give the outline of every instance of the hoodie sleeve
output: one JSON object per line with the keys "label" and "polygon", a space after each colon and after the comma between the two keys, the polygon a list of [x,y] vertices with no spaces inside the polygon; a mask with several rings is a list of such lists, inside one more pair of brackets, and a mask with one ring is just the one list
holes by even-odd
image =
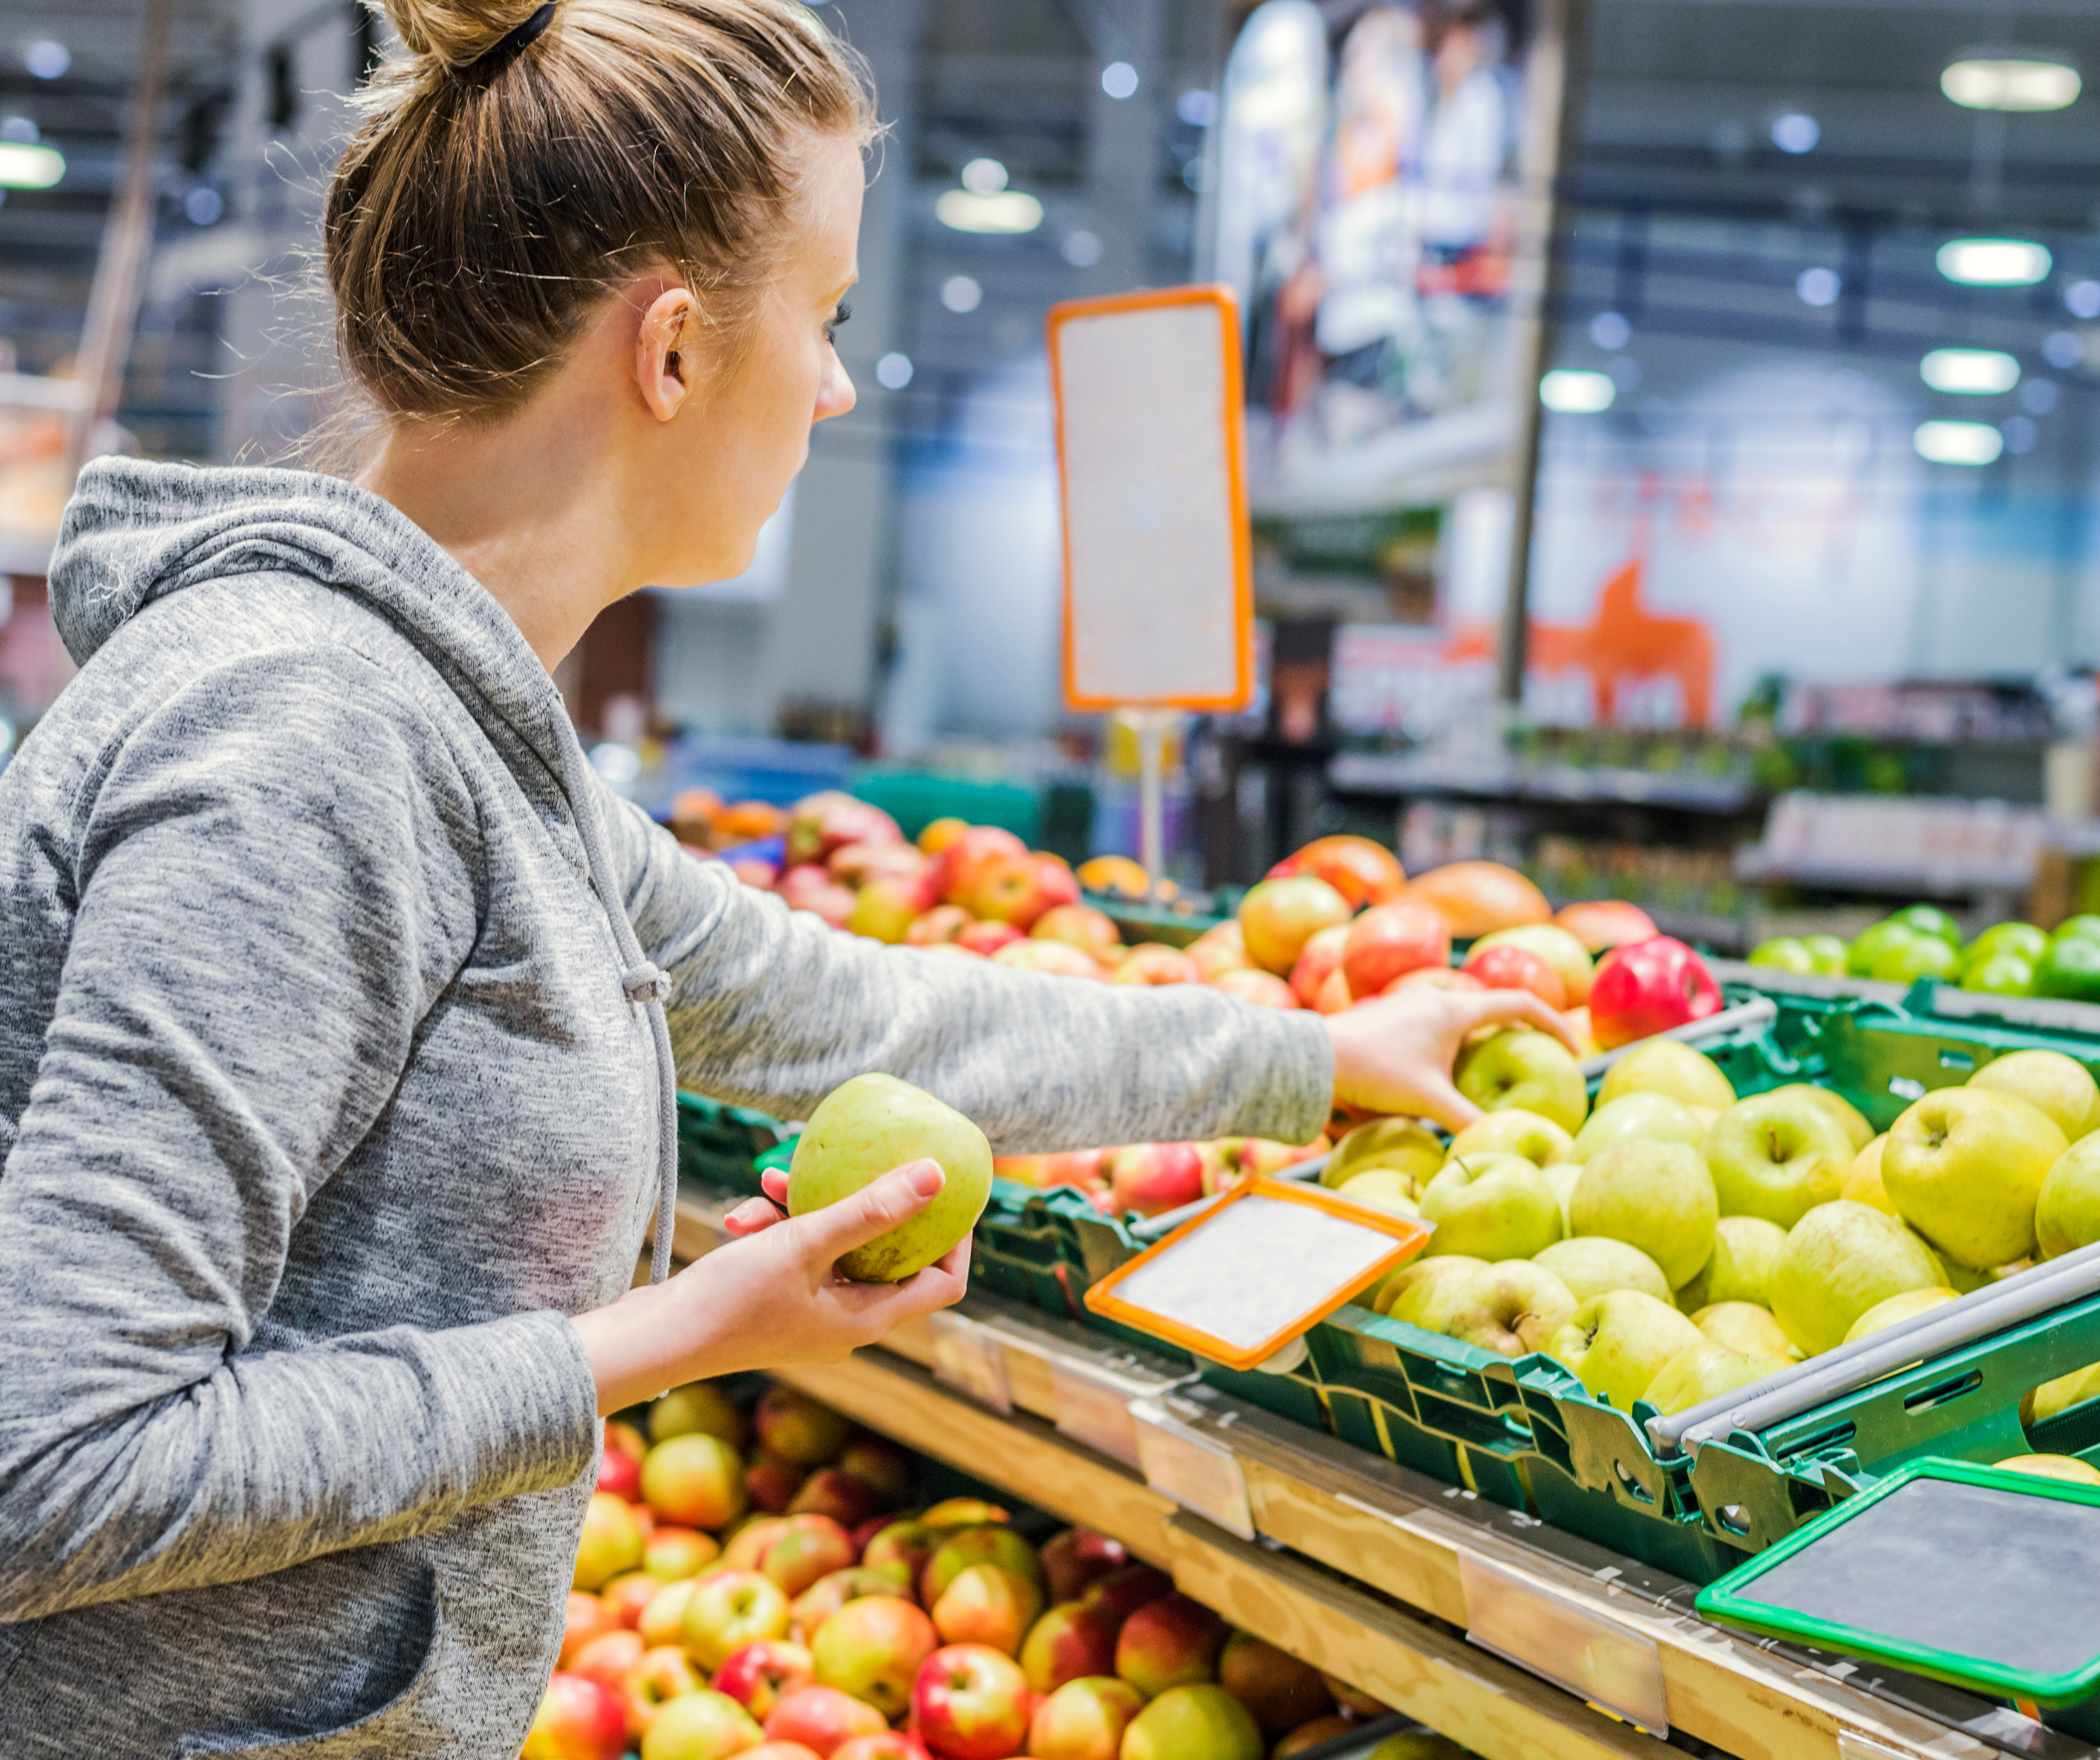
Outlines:
{"label": "hoodie sleeve", "polygon": [[778,896],[743,886],[724,864],[696,860],[638,809],[623,802],[608,815],[639,940],[674,980],[669,1019],[682,1083],[700,1093],[802,1119],[831,1089],[856,1074],[879,1070],[916,1083],[973,1118],[1003,1154],[1246,1133],[1299,1143],[1314,1137],[1329,1116],[1333,1076],[1330,1041],[1317,1016],[1248,1005],[1207,986],[1116,987],[888,945],[829,927],[810,912],[791,913]]}
{"label": "hoodie sleeve", "polygon": [[102,1601],[258,1577],[334,1551],[417,1534],[494,1499],[574,1482],[595,1455],[595,1392],[580,1341],[561,1315],[538,1312],[448,1329],[391,1328],[280,1349],[265,1324],[303,1210],[390,1102],[422,1019],[474,940],[476,895],[461,849],[476,830],[473,807],[440,750],[416,747],[417,719],[373,667],[341,651],[258,658],[206,676],[154,712],[112,755],[82,812],[70,943],[44,1053],[0,1186],[0,1621],[24,1621]]}

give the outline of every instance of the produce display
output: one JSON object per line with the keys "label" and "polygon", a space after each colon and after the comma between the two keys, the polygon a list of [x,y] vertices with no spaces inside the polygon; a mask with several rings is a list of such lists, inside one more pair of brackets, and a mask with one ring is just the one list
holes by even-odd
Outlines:
{"label": "produce display", "polygon": [[1945,911],[1930,904],[1915,904],[1869,926],[1848,943],[1837,936],[1778,937],[1761,943],[1748,957],[1750,965],[1793,974],[1847,976],[1904,984],[1932,977],[1976,992],[2100,1002],[2100,915],[2074,915],[2051,932],[2023,922],[1999,922],[1965,942],[1958,926]]}
{"label": "produce display", "polygon": [[[1131,1560],[1118,1542],[1080,1528],[1053,1532],[974,1498],[910,1508],[917,1469],[911,1456],[789,1388],[771,1385],[748,1412],[719,1384],[698,1382],[667,1393],[633,1422],[611,1422],[577,1558],[559,1657],[522,1760],[1264,1760],[1301,1753],[1386,1709],[1178,1594],[1166,1574]],[[1466,1751],[1440,1737],[1412,1732],[1379,1744],[1373,1760],[1450,1760]]]}

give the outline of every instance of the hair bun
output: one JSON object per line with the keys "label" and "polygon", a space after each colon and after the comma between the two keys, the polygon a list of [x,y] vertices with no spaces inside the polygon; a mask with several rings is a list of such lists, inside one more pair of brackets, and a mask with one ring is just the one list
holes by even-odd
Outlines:
{"label": "hair bun", "polygon": [[541,0],[380,0],[405,46],[416,55],[433,56],[452,68],[464,67],[479,59],[514,29],[526,22],[538,8]]}

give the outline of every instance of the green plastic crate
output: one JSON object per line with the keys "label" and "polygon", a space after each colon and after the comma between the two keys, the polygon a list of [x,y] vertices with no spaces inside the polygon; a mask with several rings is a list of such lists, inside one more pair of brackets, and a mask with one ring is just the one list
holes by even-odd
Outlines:
{"label": "green plastic crate", "polygon": [[1184,948],[1207,931],[1229,918],[1198,909],[1192,902],[1154,903],[1142,902],[1112,894],[1087,893],[1084,900],[1114,920],[1127,945],[1155,941]]}
{"label": "green plastic crate", "polygon": [[755,1195],[759,1190],[757,1167],[759,1158],[782,1142],[788,1127],[770,1115],[682,1091],[677,1097],[679,1168],[681,1179],[744,1195]]}
{"label": "green plastic crate", "polygon": [[1028,785],[952,775],[899,766],[867,765],[854,769],[848,785],[853,795],[889,813],[907,837],[915,838],[927,825],[939,818],[960,818],[974,825],[991,825],[1009,830],[1032,846],[1039,842],[1044,816],[1041,791]]}

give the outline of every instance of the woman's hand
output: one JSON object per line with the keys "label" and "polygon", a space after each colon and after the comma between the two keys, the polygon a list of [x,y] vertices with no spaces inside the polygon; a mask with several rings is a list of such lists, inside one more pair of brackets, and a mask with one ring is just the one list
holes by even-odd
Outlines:
{"label": "woman's hand", "polygon": [[[854,1283],[839,1276],[836,1261],[921,1211],[945,1183],[938,1163],[920,1159],[889,1173],[839,1203],[795,1218],[783,1218],[764,1199],[751,1199],[729,1213],[725,1225],[737,1237],[658,1287],[633,1290],[612,1305],[573,1318],[593,1366],[601,1414],[615,1412],[684,1382],[743,1371],[837,1361],[908,1320],[953,1304],[964,1293],[972,1246],[968,1236],[934,1265],[897,1284]],[[765,1188],[784,1201],[785,1175],[768,1174]]]}
{"label": "woman's hand", "polygon": [[1335,1054],[1335,1098],[1339,1104],[1372,1114],[1427,1117],[1455,1132],[1480,1118],[1483,1111],[1457,1090],[1450,1080],[1454,1063],[1469,1035],[1482,1027],[1521,1023],[1551,1033],[1573,1052],[1577,1049],[1562,1016],[1529,991],[1462,991],[1415,984],[1393,994],[1370,999],[1326,1018]]}

